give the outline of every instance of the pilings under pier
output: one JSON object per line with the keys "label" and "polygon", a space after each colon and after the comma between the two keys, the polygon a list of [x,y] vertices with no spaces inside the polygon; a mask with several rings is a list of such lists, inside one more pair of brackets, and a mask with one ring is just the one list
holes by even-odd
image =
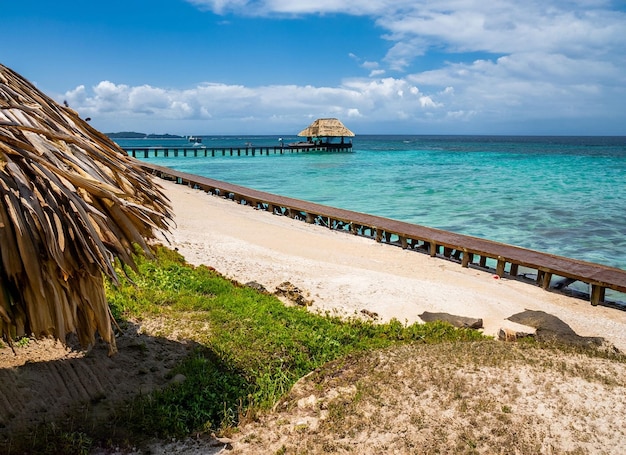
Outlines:
{"label": "pilings under pier", "polygon": [[347,152],[352,151],[352,143],[346,143],[344,144],[326,144],[310,146],[254,146],[232,147],[186,147],[182,146],[178,147],[173,146],[165,147],[125,147],[123,148],[129,156],[137,158],[178,157],[205,157],[228,156],[253,156],[313,152]]}

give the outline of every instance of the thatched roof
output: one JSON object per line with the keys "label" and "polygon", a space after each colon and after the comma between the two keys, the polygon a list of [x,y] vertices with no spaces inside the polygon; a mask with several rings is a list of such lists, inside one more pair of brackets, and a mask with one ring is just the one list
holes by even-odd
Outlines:
{"label": "thatched roof", "polygon": [[53,336],[65,342],[66,334],[75,332],[83,345],[93,344],[96,332],[115,350],[110,311],[105,299],[103,274],[117,280],[113,265],[115,257],[134,267],[133,243],[149,251],[147,239],[153,238],[155,229],[166,230],[170,207],[168,200],[134,160],[126,155],[116,144],[81,119],[76,112],[53,101],[12,70],[0,65],[0,335],[7,341],[23,335],[40,337]]}
{"label": "thatched roof", "polygon": [[309,127],[298,133],[298,136],[309,137],[352,137],[356,135],[343,125],[341,121],[335,118],[324,118],[315,120]]}

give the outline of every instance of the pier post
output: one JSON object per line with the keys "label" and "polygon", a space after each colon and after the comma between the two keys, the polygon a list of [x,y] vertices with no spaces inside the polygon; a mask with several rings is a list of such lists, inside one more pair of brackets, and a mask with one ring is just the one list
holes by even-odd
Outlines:
{"label": "pier post", "polygon": [[462,260],[461,264],[463,268],[468,268],[469,266],[473,261],[473,253],[469,253],[465,247],[462,252]]}
{"label": "pier post", "polygon": [[500,256],[498,256],[497,261],[496,271],[496,275],[498,275],[501,279],[503,276],[505,271],[506,261]]}
{"label": "pier post", "polygon": [[544,272],[542,282],[542,287],[544,290],[549,288],[552,277],[552,273],[548,272]]}
{"label": "pier post", "polygon": [[545,272],[541,270],[538,270],[537,272],[536,283],[537,285],[541,285],[543,282],[543,280]]}
{"label": "pier post", "polygon": [[604,301],[605,295],[605,288],[602,286],[594,284],[591,284],[590,300],[592,305],[595,306]]}

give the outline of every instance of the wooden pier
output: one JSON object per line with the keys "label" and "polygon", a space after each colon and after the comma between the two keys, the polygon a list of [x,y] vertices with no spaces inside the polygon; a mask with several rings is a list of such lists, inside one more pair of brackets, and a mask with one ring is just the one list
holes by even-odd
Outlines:
{"label": "wooden pier", "polygon": [[[153,175],[182,184],[259,209],[301,220],[308,223],[322,225],[329,228],[371,238],[377,242],[389,244],[458,262],[463,267],[475,267],[493,271],[499,277],[507,276],[518,279],[525,279],[545,289],[561,289],[576,281],[589,284],[589,298],[592,305],[605,304],[605,290],[609,289],[626,294],[626,270],[536,251],[479,238],[450,232],[386,218],[323,205],[255,190],[216,180],[176,171],[166,167],[141,163],[142,168]],[[535,271],[533,280],[520,274],[520,267]]]}
{"label": "wooden pier", "polygon": [[268,146],[249,146],[233,147],[229,146],[217,147],[192,146],[134,147],[123,147],[124,151],[130,156],[137,158],[180,157],[204,157],[227,156],[250,156],[271,155],[310,152],[346,152],[352,150],[352,143],[346,143],[344,144],[325,144],[313,146],[290,146],[286,145]]}

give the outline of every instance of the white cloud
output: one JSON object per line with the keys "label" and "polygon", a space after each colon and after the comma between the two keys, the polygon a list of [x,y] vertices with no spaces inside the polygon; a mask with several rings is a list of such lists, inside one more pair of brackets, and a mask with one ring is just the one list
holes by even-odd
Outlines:
{"label": "white cloud", "polygon": [[419,102],[422,107],[430,107],[434,108],[436,107],[440,107],[443,105],[440,103],[435,103],[430,96],[420,96],[419,98]]}
{"label": "white cloud", "polygon": [[380,69],[376,69],[378,70],[374,70],[369,73],[369,77],[372,78],[382,77],[386,72],[387,71]]}
{"label": "white cloud", "polygon": [[[204,123],[204,132],[214,131],[228,122],[240,127],[253,118],[262,132],[265,125],[276,123],[300,125],[310,118],[326,116],[357,119],[369,122],[391,121],[395,118],[422,118],[425,112],[441,107],[431,96],[421,93],[418,88],[401,79],[387,78],[376,80],[364,78],[347,80],[340,87],[326,87],[286,85],[251,87],[224,84],[206,83],[184,90],[158,88],[145,85],[135,87],[103,81],[89,90],[81,86],[62,95],[82,115],[92,117],[95,126],[105,130],[125,130],[125,124],[137,124],[149,118],[153,125],[171,125],[173,120],[186,120],[191,125]],[[194,131],[183,131],[180,133],[190,133]]]}
{"label": "white cloud", "polygon": [[286,17],[311,14],[340,14],[369,16],[383,32],[381,39],[389,41],[388,52],[366,61],[353,53],[349,56],[370,74],[368,78],[347,78],[338,86],[328,87],[292,85],[251,87],[208,82],[185,90],[143,86],[132,87],[105,81],[90,89],[79,86],[63,95],[72,105],[96,120],[106,118],[107,122],[146,118],[169,120],[184,119],[203,125],[203,133],[230,120],[234,128],[257,124],[259,132],[272,125],[280,129],[295,124],[299,126],[311,117],[332,116],[347,117],[360,122],[403,122],[408,125],[418,122],[442,125],[446,121],[452,130],[456,119],[484,128],[509,118],[509,125],[551,117],[557,119],[613,118],[614,125],[626,124],[623,106],[626,102],[626,13],[612,8],[610,0],[492,0],[340,0],[188,0],[191,4],[222,14],[256,15]]}
{"label": "white cloud", "polygon": [[372,70],[378,69],[379,68],[379,64],[378,62],[364,61],[361,66],[364,68]]}
{"label": "white cloud", "polygon": [[371,17],[388,33],[383,37],[394,43],[385,58],[391,69],[403,70],[415,59],[431,49],[448,52],[487,52],[497,54],[533,52],[570,56],[609,55],[612,51],[624,56],[623,38],[626,34],[626,12],[611,9],[612,3],[607,0],[530,0],[522,2],[515,0],[496,0],[487,2],[483,0],[354,0],[347,2],[340,0],[189,0],[192,4],[200,5],[217,13],[230,12],[245,15],[321,14],[336,13]]}
{"label": "white cloud", "polygon": [[490,133],[494,124],[510,118],[509,127],[545,118],[578,119],[608,116],[606,112],[622,112],[621,102],[626,96],[625,84],[610,86],[610,79],[625,82],[613,64],[594,65],[592,61],[578,61],[557,55],[520,53],[492,60],[480,59],[470,63],[450,63],[438,69],[411,74],[401,78],[352,78],[335,87],[288,85],[272,85],[253,87],[215,83],[204,83],[184,90],[159,88],[144,85],[135,87],[104,81],[89,89],[79,86],[61,96],[84,117],[91,116],[93,125],[106,131],[127,130],[126,125],[146,125],[147,132],[171,132],[183,134],[289,132],[318,117],[348,118],[367,129],[386,123],[397,129],[412,129],[416,124],[427,125],[440,131],[456,131],[458,120],[474,127],[474,132]]}
{"label": "white cloud", "polygon": [[263,1],[253,0],[186,0],[192,4],[213,11],[218,14],[233,13],[245,15],[300,14],[317,14],[340,13],[358,15],[376,14],[390,6],[404,3],[402,0],[398,2],[391,0],[359,0],[348,2],[337,0],[267,0]]}

